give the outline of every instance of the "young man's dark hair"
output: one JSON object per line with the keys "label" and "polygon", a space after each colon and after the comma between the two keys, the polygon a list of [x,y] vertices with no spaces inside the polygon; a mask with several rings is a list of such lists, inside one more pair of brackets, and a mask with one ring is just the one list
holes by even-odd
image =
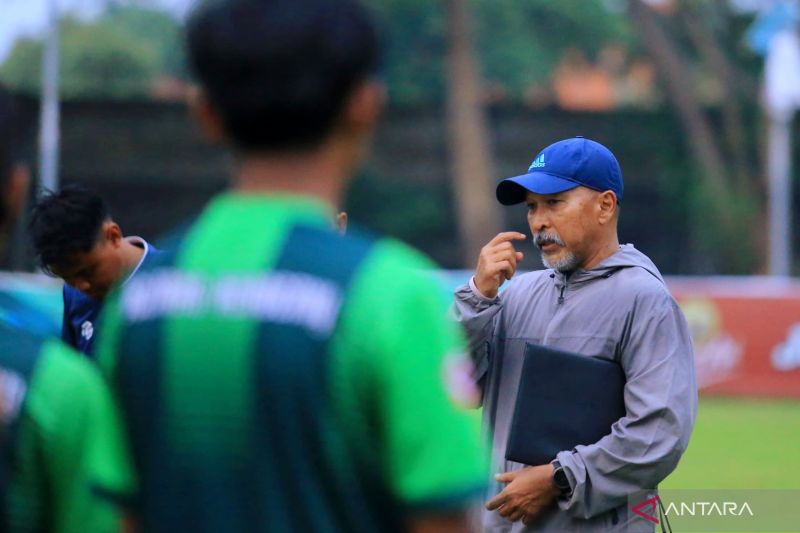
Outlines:
{"label": "young man's dark hair", "polygon": [[[425,272],[434,266],[403,244],[350,231],[344,236],[331,225],[346,185],[361,162],[376,127],[384,99],[383,86],[373,77],[378,53],[374,27],[364,8],[349,0],[216,0],[201,5],[189,19],[188,38],[190,61],[201,84],[190,104],[205,133],[232,146],[239,161],[231,177],[231,189],[213,198],[189,230],[177,232],[161,261],[143,270],[111,297],[96,360],[112,378],[127,424],[141,490],[120,496],[132,498],[143,531],[312,532],[466,531],[466,511],[485,488],[485,475],[478,419],[456,407],[475,399],[460,331],[446,316],[447,304],[436,281]],[[104,486],[105,493],[121,493],[115,486]]]}
{"label": "young man's dark hair", "polygon": [[124,237],[121,228],[111,217],[105,201],[91,189],[78,185],[66,185],[59,191],[45,194],[34,207],[29,224],[29,232],[41,269],[64,280],[64,309],[61,339],[86,355],[93,355],[93,342],[97,319],[102,308],[102,302],[113,287],[135,272],[149,255],[150,247],[141,237]]}
{"label": "young man's dark hair", "polygon": [[193,70],[212,106],[220,116],[229,140],[240,149],[250,151],[302,150],[317,145],[329,134],[346,100],[356,86],[374,73],[378,65],[379,50],[377,33],[366,10],[357,3],[347,0],[317,0],[299,3],[292,0],[265,1],[255,0],[237,0],[231,2],[209,1],[201,4],[189,19],[187,33],[189,59]]}
{"label": "young man's dark hair", "polygon": [[58,267],[77,253],[89,252],[97,243],[102,225],[111,216],[106,202],[92,190],[82,185],[72,184],[66,185],[56,192],[48,192],[38,201],[32,211],[29,224],[29,231],[38,262],[40,267],[48,273],[52,267]]}

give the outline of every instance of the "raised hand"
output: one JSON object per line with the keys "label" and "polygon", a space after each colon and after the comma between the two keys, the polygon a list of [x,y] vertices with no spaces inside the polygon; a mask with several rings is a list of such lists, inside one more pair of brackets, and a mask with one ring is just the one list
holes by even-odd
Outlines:
{"label": "raised hand", "polygon": [[499,234],[483,247],[480,254],[474,278],[475,285],[482,294],[489,298],[494,298],[502,284],[516,273],[517,263],[523,259],[523,253],[516,250],[511,242],[527,239],[526,235],[516,232],[505,232]]}

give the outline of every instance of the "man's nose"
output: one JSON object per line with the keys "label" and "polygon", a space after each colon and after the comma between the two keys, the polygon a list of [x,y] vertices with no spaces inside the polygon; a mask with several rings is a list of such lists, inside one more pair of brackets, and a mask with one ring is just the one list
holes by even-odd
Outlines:
{"label": "man's nose", "polygon": [[529,215],[529,222],[531,229],[535,233],[540,232],[549,228],[549,218],[544,214],[535,212]]}

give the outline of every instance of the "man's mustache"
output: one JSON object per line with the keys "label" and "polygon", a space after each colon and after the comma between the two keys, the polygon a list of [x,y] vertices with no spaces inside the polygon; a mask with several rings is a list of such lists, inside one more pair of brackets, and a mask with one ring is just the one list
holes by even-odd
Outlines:
{"label": "man's mustache", "polygon": [[565,244],[557,234],[553,232],[541,232],[533,234],[533,241],[536,247],[540,249],[545,245],[552,243],[556,244],[560,246],[565,246]]}

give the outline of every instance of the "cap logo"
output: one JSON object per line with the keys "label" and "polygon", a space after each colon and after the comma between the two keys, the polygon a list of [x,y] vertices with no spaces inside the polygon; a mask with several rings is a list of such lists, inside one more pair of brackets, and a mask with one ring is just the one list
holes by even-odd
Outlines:
{"label": "cap logo", "polygon": [[529,172],[530,171],[536,168],[541,168],[545,167],[545,158],[544,153],[542,153],[535,159],[529,168]]}

